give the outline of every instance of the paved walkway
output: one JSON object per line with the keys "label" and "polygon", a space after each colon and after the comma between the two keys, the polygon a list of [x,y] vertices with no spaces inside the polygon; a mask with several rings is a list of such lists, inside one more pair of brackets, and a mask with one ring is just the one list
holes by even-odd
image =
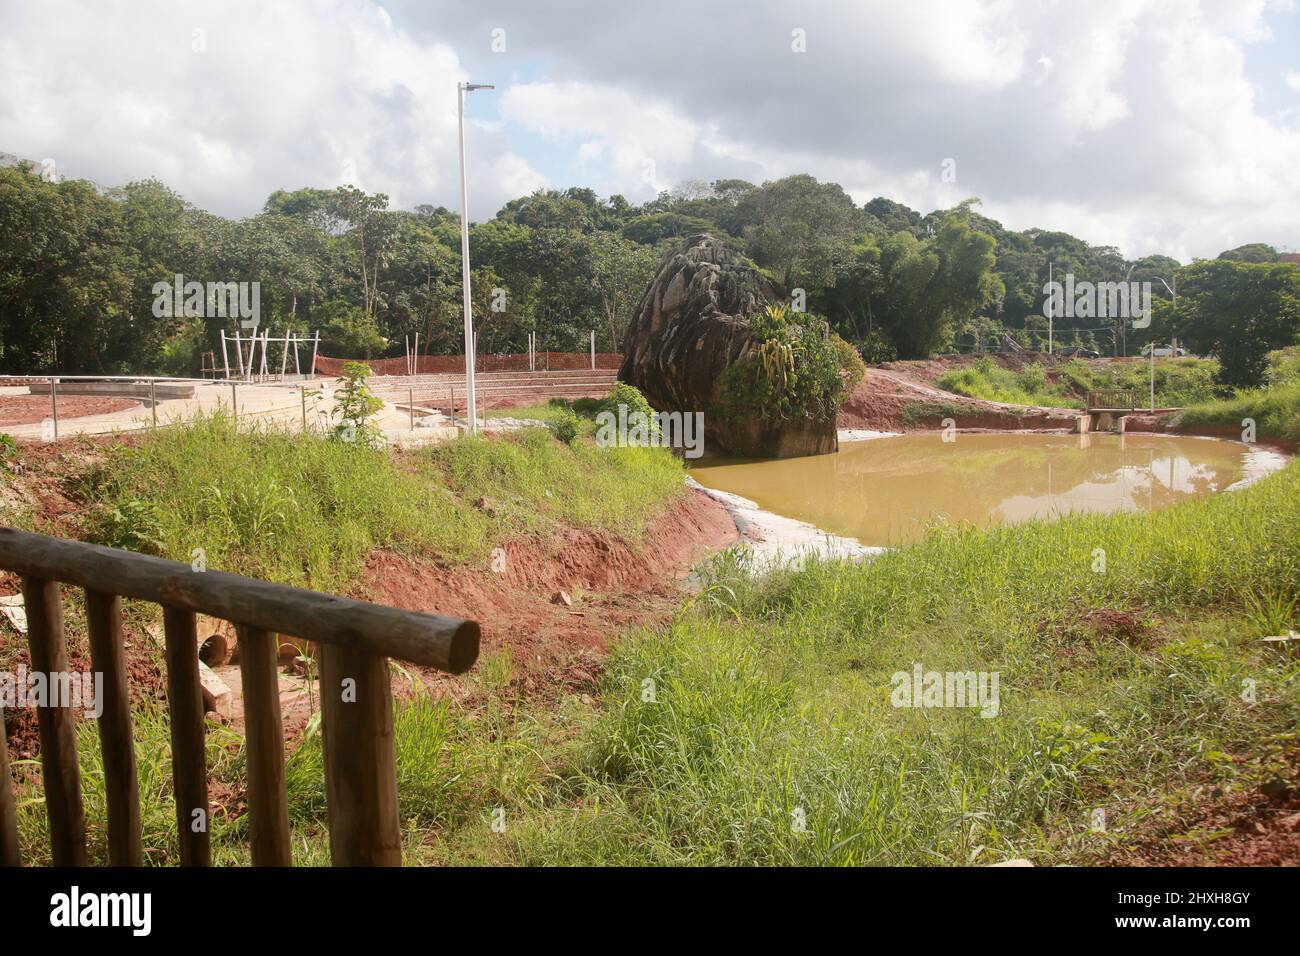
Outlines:
{"label": "paved walkway", "polygon": [[[307,385],[305,399],[301,387],[236,383],[233,390],[230,383],[198,384],[193,398],[158,401],[156,421],[159,427],[191,420],[198,414],[221,410],[229,413],[233,402],[242,426],[263,422],[291,430],[327,430],[335,424],[334,380],[324,380]],[[373,420],[392,443],[404,445],[424,444],[456,436],[458,431],[442,414],[420,415],[417,402],[416,427],[412,428],[412,419],[405,405],[399,409],[393,402],[387,401]],[[154,427],[155,418],[146,401],[139,406],[118,412],[59,420],[58,435],[61,440],[76,435],[93,435],[146,430]],[[7,426],[2,430],[18,439],[49,441],[52,427],[46,422]]]}

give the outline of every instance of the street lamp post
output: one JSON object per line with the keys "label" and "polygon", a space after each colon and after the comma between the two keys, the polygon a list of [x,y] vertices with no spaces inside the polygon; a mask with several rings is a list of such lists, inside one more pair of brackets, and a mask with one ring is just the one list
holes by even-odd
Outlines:
{"label": "street lamp post", "polygon": [[[1151,344],[1150,366],[1151,408],[1153,412],[1155,410],[1155,342],[1153,337]],[[1176,288],[1177,280],[1176,273],[1173,273],[1172,286],[1161,277],[1157,277],[1171,295],[1172,303],[1176,316],[1177,294]],[[1171,335],[1171,358],[1177,359],[1176,339]]]}
{"label": "street lamp post", "polygon": [[484,84],[458,83],[458,111],[460,166],[462,274],[465,349],[465,368],[467,395],[467,421],[469,434],[477,431],[476,406],[474,333],[471,306],[466,160],[464,126],[464,111],[465,93],[481,89],[494,89],[494,85]]}

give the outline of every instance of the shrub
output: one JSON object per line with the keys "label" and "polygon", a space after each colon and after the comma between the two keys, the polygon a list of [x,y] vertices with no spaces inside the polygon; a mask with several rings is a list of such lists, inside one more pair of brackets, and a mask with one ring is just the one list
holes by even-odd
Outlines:
{"label": "shrub", "polygon": [[549,423],[549,427],[556,438],[566,444],[572,444],[579,432],[579,420],[576,414],[570,409],[565,408],[554,420]]}
{"label": "shrub", "polygon": [[617,415],[620,405],[626,405],[629,418],[637,411],[651,420],[654,415],[654,410],[641,392],[634,386],[621,382],[616,382],[607,397],[600,402],[598,411],[609,411]]}
{"label": "shrub", "polygon": [[835,351],[840,374],[844,384],[844,391],[846,395],[852,393],[865,377],[866,369],[862,358],[854,347],[836,334],[831,333],[831,343]]}
{"label": "shrub", "polygon": [[833,421],[846,392],[846,377],[854,374],[854,367],[845,367],[848,358],[834,344],[825,321],[812,314],[794,312],[784,305],[776,305],[750,318],[750,326],[753,342],[744,356],[726,369],[720,378],[719,401],[715,412],[723,419],[732,420],[750,418],[756,415],[768,420],[811,419],[818,422]]}
{"label": "shrub", "polygon": [[359,362],[349,362],[344,366],[334,414],[339,420],[332,433],[333,438],[370,447],[383,445],[383,436],[379,429],[369,422],[369,418],[383,406],[383,402],[371,392],[365,380],[373,373],[367,364]]}
{"label": "shrub", "polygon": [[862,359],[867,363],[876,364],[895,361],[897,357],[897,350],[891,338],[882,329],[874,328],[864,337],[859,346]]}

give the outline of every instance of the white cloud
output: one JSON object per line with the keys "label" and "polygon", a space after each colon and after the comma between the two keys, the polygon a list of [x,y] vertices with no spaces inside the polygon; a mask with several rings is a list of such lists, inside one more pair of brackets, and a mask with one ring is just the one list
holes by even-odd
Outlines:
{"label": "white cloud", "polygon": [[[1262,115],[1245,63],[1270,43],[1265,0],[1228,5],[1205,0],[1115,0],[1102,16],[1094,5],[1028,2],[869,4],[823,9],[771,1],[749,3],[745,25],[712,26],[690,18],[687,4],[665,1],[636,12],[557,19],[550,10],[521,24],[539,54],[561,59],[582,79],[530,84],[506,117],[526,128],[572,142],[585,162],[611,168],[608,190],[643,195],[635,156],[653,155],[659,180],[735,176],[759,179],[803,170],[840,183],[858,200],[884,194],[926,211],[977,194],[1012,227],[1061,228],[1137,255],[1158,251],[1207,256],[1244,240],[1295,245],[1294,224],[1300,217],[1293,170],[1300,167],[1300,132],[1281,115]],[[785,49],[792,24],[807,30],[808,53],[792,56]],[[938,172],[945,156],[958,160],[958,183],[942,183]],[[629,53],[630,37],[647,38],[644,47]]]}
{"label": "white cloud", "polygon": [[[743,18],[703,16],[697,0],[657,0],[652,4],[538,4],[533,0],[496,0],[490,10],[443,0],[325,0],[309,7],[236,0],[220,5],[112,0],[87,8],[62,0],[0,0],[0,150],[58,161],[62,169],[112,184],[154,174],[199,204],[227,214],[253,212],[273,188],[337,184],[347,175],[403,205],[457,203],[455,83],[472,67],[504,85],[472,102],[470,195],[474,216],[490,215],[504,200],[547,184],[532,151],[544,140],[548,171],[568,157],[575,182],[638,201],[682,180],[733,177],[760,180],[801,171],[841,183],[859,202],[883,194],[925,211],[976,194],[1010,226],[1065,229],[1136,255],[1158,250],[1208,256],[1243,240],[1295,245],[1300,202],[1293,184],[1300,153],[1295,111],[1262,112],[1252,76],[1280,74],[1300,89],[1300,71],[1288,72],[1266,20],[1289,0],[1113,0],[1103,7],[1053,0],[886,0],[834,5],[748,0]],[[508,53],[490,54],[490,29],[509,29]],[[949,156],[957,161],[957,183],[942,182],[939,165]],[[194,29],[206,29],[207,53],[190,52]],[[806,31],[807,53],[789,49],[794,28]]]}
{"label": "white cloud", "polygon": [[[457,188],[456,82],[467,78],[456,54],[445,43],[419,40],[396,26],[387,11],[367,0],[333,0],[311,5],[271,5],[251,0],[233,0],[222,5],[164,2],[114,2],[88,9],[67,0],[44,0],[40,3],[4,3],[0,57],[0,149],[26,156],[55,157],[61,169],[111,185],[154,175],[199,205],[228,215],[254,212],[273,189],[339,185],[346,180],[368,190],[387,192],[396,207],[434,201],[452,204]],[[490,214],[519,187],[534,188],[544,180],[495,132],[474,127],[473,150],[487,165],[470,180],[474,214]]]}

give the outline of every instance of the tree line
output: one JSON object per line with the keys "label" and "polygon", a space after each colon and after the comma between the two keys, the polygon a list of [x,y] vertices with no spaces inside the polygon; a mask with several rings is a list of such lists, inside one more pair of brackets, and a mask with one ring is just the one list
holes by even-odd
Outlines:
{"label": "tree line", "polygon": [[[600,350],[621,351],[628,323],[659,263],[687,236],[706,231],[722,237],[857,348],[868,361],[925,357],[941,351],[1046,346],[1045,287],[1050,272],[1093,282],[1150,281],[1155,293],[1154,319],[1147,330],[1113,319],[1055,317],[1053,343],[1127,354],[1175,334],[1198,350],[1220,353],[1232,384],[1250,384],[1263,374],[1263,350],[1295,342],[1300,328],[1300,270],[1267,245],[1252,244],[1185,267],[1166,255],[1127,260],[1118,251],[1054,230],[1011,231],[979,212],[977,198],[925,215],[884,197],[859,205],[837,184],[796,175],[758,185],[737,179],[686,183],[640,205],[582,188],[543,190],[509,201],[492,219],[470,225],[473,301],[479,352],[523,352],[534,331],[543,349],[582,350],[595,329]],[[259,282],[262,326],[273,334],[320,329],[324,353],[359,359],[398,355],[419,332],[422,353],[443,354],[462,351],[459,216],[443,207],[390,210],[387,196],[350,187],[275,191],[256,215],[234,221],[197,208],[156,179],[103,191],[85,180],[52,180],[30,163],[0,168],[0,372],[195,374],[203,351],[219,351],[219,328],[234,329],[230,318],[157,315],[153,286],[182,274],[188,282]]]}

